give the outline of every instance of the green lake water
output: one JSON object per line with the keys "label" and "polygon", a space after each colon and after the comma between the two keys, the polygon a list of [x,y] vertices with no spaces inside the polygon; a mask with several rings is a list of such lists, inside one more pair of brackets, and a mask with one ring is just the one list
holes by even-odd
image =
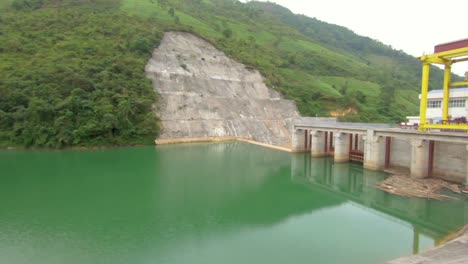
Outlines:
{"label": "green lake water", "polygon": [[18,264],[107,263],[157,264],[266,263],[378,263],[432,247],[446,235],[468,222],[468,200],[460,195],[460,200],[443,202],[420,199],[406,199],[386,194],[371,187],[387,175],[365,170],[360,165],[335,163],[329,158],[312,159],[306,154],[292,154],[241,143],[222,143],[112,149],[89,151],[0,151],[0,263]]}

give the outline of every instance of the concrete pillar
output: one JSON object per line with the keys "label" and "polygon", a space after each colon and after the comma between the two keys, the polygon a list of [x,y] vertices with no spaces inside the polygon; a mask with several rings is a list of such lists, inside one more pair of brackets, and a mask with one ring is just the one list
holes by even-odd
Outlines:
{"label": "concrete pillar", "polygon": [[385,161],[385,141],[383,137],[377,136],[375,135],[374,130],[367,130],[366,136],[363,137],[364,145],[364,168],[372,170],[380,170],[384,169]]}
{"label": "concrete pillar", "polygon": [[350,139],[349,134],[343,133],[339,132],[341,133],[335,133],[334,138],[335,149],[334,152],[334,161],[337,162],[348,162],[349,160]]}
{"label": "concrete pillar", "polygon": [[325,143],[324,132],[322,131],[311,131],[312,138],[311,153],[312,157],[321,157],[326,156],[327,153],[325,153]]}
{"label": "concrete pillar", "polygon": [[363,135],[359,135],[358,138],[358,146],[357,150],[364,151],[364,142],[363,137],[364,137]]}
{"label": "concrete pillar", "polygon": [[410,174],[412,178],[424,178],[428,177],[429,149],[429,141],[425,140],[417,139],[411,139],[411,161]]}
{"label": "concrete pillar", "polygon": [[304,130],[300,129],[293,128],[292,135],[292,151],[295,152],[302,152],[306,151],[305,147],[305,143]]}

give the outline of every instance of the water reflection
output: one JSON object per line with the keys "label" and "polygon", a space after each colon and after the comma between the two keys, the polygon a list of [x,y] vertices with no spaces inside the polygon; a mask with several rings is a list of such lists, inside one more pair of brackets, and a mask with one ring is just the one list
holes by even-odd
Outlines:
{"label": "water reflection", "polygon": [[396,221],[402,221],[406,224],[412,226],[414,235],[413,252],[418,253],[419,235],[423,234],[434,239],[436,244],[445,236],[468,222],[468,201],[466,196],[454,195],[460,200],[454,201],[437,201],[417,198],[409,199],[387,194],[375,188],[376,183],[384,179],[386,175],[379,172],[365,170],[359,165],[351,163],[336,163],[330,158],[312,158],[308,155],[298,154],[291,157],[291,181],[315,188],[319,187],[337,196],[346,198],[360,205],[373,209],[375,213]]}
{"label": "water reflection", "polygon": [[[232,144],[186,145],[161,147],[157,150],[164,155],[157,155],[159,165],[158,174],[165,177],[158,177],[159,181],[156,200],[159,206],[158,210],[163,210],[165,215],[180,215],[197,214],[202,222],[205,217],[216,218],[220,221],[211,221],[212,225],[222,224],[224,228],[229,226],[233,227],[257,225],[271,225],[283,221],[292,216],[307,213],[314,210],[339,204],[344,202],[344,198],[316,199],[322,193],[312,193],[291,182],[289,177],[284,177],[290,174],[291,161],[289,153],[274,151],[260,147],[237,143]],[[184,218],[193,222],[194,217]]]}
{"label": "water reflection", "polygon": [[454,229],[468,222],[466,200],[445,203],[415,199],[405,199],[388,195],[372,187],[385,174],[362,170],[361,166],[350,164],[336,164],[330,159],[312,159],[307,154],[292,154],[239,143],[222,144],[201,144],[89,151],[32,152],[28,151],[0,152],[0,167],[2,171],[0,192],[0,263],[204,263],[296,263],[377,263],[424,248]]}

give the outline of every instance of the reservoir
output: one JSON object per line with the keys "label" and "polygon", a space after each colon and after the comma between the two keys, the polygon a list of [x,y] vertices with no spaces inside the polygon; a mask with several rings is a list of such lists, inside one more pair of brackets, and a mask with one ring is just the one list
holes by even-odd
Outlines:
{"label": "reservoir", "polygon": [[410,255],[437,245],[445,236],[468,223],[468,199],[464,196],[455,196],[458,200],[440,202],[421,199],[408,199],[387,194],[372,187],[386,177],[385,173],[364,170],[360,165],[348,163],[335,163],[329,158],[310,158],[310,154],[293,154],[242,143],[219,143],[127,148],[81,151],[72,150],[60,151],[0,151],[0,263],[20,264],[91,263],[179,264],[244,263],[380,263],[404,255]]}

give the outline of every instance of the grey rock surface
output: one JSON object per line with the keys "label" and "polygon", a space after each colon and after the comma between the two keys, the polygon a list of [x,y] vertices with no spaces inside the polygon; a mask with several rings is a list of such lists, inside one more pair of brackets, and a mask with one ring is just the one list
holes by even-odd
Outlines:
{"label": "grey rock surface", "polygon": [[223,137],[242,137],[269,144],[283,146],[291,146],[291,130],[293,120],[299,117],[295,103],[289,100],[282,99],[279,93],[268,88],[259,72],[251,69],[231,59],[208,42],[189,33],[175,32],[167,32],[160,45],[154,52],[146,67],[146,75],[153,81],[153,85],[160,95],[158,106],[156,112],[161,119],[163,128],[159,139],[180,138]]}

